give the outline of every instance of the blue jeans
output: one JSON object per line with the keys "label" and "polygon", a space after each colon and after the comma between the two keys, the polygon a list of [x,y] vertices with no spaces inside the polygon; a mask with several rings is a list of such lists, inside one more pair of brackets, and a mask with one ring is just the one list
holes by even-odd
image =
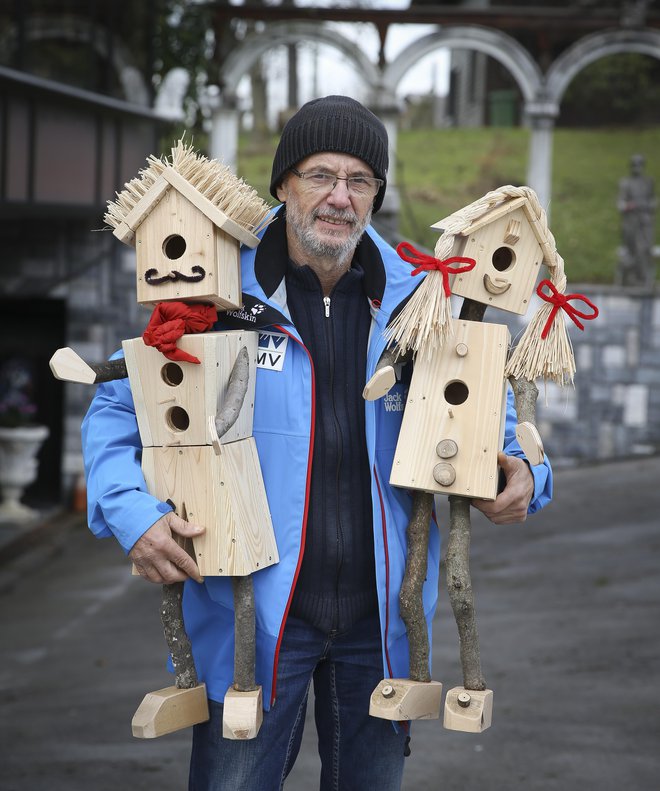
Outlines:
{"label": "blue jeans", "polygon": [[276,704],[265,714],[259,734],[252,740],[238,741],[222,739],[222,705],[209,701],[210,721],[194,726],[189,791],[280,791],[300,751],[309,687],[314,681],[315,717],[322,768],[320,782],[320,791],[400,791],[408,727],[394,728],[392,722],[368,716],[370,694],[383,676],[380,630],[377,616],[362,621],[344,634],[326,634],[293,617],[288,618],[279,655]]}

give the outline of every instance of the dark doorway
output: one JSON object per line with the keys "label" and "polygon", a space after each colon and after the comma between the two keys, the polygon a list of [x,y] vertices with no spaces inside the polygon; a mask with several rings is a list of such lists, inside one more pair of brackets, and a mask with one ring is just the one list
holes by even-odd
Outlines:
{"label": "dark doorway", "polygon": [[26,371],[30,378],[30,397],[37,408],[32,419],[36,422],[49,427],[50,434],[40,451],[38,477],[25,493],[22,501],[34,507],[42,508],[58,504],[61,498],[61,466],[63,427],[63,383],[55,379],[50,372],[49,359],[57,348],[65,345],[66,329],[66,303],[62,300],[33,298],[27,299],[6,299],[0,299],[0,313],[3,329],[0,333],[0,367],[14,360]]}

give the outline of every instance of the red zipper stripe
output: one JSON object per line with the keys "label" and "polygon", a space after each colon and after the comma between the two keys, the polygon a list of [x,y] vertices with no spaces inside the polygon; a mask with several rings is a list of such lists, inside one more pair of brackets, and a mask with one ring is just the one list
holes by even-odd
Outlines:
{"label": "red zipper stripe", "polygon": [[384,646],[389,678],[393,677],[388,648],[389,609],[389,561],[388,544],[387,529],[383,499],[379,480],[375,465],[374,464],[373,471],[379,497],[381,512],[382,527],[385,562],[386,584],[385,588],[386,602],[386,618],[384,636]]}
{"label": "red zipper stripe", "polygon": [[307,468],[306,487],[300,550],[294,575],[293,581],[279,633],[275,651],[272,681],[271,700],[271,706],[275,703],[276,694],[277,672],[280,651],[284,630],[302,562],[305,547],[311,478],[311,474],[315,427],[315,375],[313,362],[310,354],[304,344],[280,325],[273,325],[298,343],[308,356],[310,362],[312,378],[311,383],[311,416],[310,439]]}

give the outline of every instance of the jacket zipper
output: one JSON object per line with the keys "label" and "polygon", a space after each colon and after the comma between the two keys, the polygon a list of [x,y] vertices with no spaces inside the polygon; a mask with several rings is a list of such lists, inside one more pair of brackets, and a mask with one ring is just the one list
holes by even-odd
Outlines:
{"label": "jacket zipper", "polygon": [[309,351],[301,341],[280,325],[273,325],[298,343],[308,356],[311,370],[311,412],[310,439],[308,455],[306,483],[304,510],[299,554],[291,588],[285,609],[276,644],[274,659],[271,693],[271,707],[275,702],[276,696],[277,671],[282,640],[288,615],[300,570],[305,547],[311,480],[311,472],[314,444],[315,422],[315,375],[313,362]]}
{"label": "jacket zipper", "polygon": [[328,295],[323,298],[323,301],[325,309],[325,316],[326,318],[330,318],[330,309],[331,299]]}

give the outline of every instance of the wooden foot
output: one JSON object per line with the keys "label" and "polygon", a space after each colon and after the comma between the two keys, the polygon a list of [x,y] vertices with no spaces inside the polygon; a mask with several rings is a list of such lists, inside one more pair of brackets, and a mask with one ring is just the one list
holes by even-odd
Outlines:
{"label": "wooden foot", "polygon": [[396,721],[426,719],[438,719],[441,705],[442,684],[436,681],[424,682],[419,682],[408,679],[386,679],[379,683],[371,696],[369,712],[370,716]]}
{"label": "wooden foot", "polygon": [[256,738],[263,720],[262,689],[259,685],[255,691],[241,692],[231,687],[227,691],[223,706],[223,738],[235,740],[244,740]]}
{"label": "wooden foot", "polygon": [[137,738],[154,738],[209,720],[209,714],[205,683],[189,689],[180,689],[174,686],[169,687],[147,694],[136,711],[131,723],[133,736]]}
{"label": "wooden foot", "polygon": [[492,720],[493,692],[487,689],[482,691],[468,690],[463,687],[457,687],[450,690],[446,694],[443,726],[448,729],[466,732],[479,733],[490,727]]}

